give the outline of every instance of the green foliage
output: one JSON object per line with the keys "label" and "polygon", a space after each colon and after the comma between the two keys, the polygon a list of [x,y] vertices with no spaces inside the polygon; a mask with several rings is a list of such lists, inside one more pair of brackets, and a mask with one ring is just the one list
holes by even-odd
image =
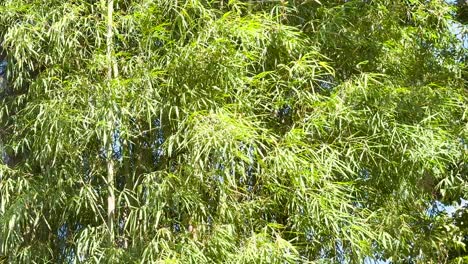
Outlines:
{"label": "green foliage", "polygon": [[[362,263],[366,258],[415,263],[445,263],[464,248],[466,229],[444,213],[430,214],[430,209],[437,200],[449,204],[468,196],[468,100],[463,60],[468,55],[451,29],[455,9],[443,1],[297,1],[114,0],[112,55],[106,49],[106,1],[75,0],[71,1],[5,0],[0,3],[0,54],[4,53],[8,62],[6,89],[0,90],[0,151],[0,255],[12,263],[330,263]],[[116,237],[109,242],[106,208],[110,185],[117,198],[113,230]],[[115,165],[115,182],[107,183],[110,159]],[[107,75],[110,63],[105,55],[111,55],[116,74],[110,81]]]}
{"label": "green foliage", "polygon": [[467,24],[468,22],[468,2],[461,0],[457,0],[457,18],[460,23]]}

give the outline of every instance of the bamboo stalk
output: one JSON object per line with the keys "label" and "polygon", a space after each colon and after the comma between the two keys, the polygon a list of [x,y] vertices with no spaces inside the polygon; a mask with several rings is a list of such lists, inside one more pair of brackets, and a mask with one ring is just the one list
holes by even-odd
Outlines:
{"label": "bamboo stalk", "polygon": [[[115,179],[114,170],[114,163],[112,159],[112,140],[110,140],[107,147],[108,151],[107,160],[107,185],[108,189],[107,210],[107,223],[109,231],[109,239],[112,244],[114,240],[114,224],[115,204],[114,183]],[[113,76],[113,72],[115,72],[114,68],[113,53],[113,11],[114,0],[108,0],[107,5],[107,37],[106,41],[107,47],[107,58],[108,68],[107,79],[109,87],[110,87]],[[113,117],[109,114],[110,120]]]}

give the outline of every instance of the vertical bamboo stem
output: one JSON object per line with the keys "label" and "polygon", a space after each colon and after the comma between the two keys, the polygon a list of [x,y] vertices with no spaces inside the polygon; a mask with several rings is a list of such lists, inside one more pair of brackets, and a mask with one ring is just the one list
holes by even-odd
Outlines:
{"label": "vertical bamboo stem", "polygon": [[[114,172],[114,163],[112,157],[112,141],[110,139],[107,147],[108,151],[107,160],[107,185],[108,189],[107,210],[107,221],[109,232],[109,239],[112,244],[114,240],[114,224],[115,204],[114,183],[115,179]],[[106,41],[107,47],[107,57],[108,69],[107,78],[109,88],[110,88],[114,70],[115,66],[114,67],[113,54],[113,11],[114,0],[108,0],[107,5],[107,37]],[[109,122],[112,122],[112,116],[109,112]],[[110,138],[112,140],[112,134]]]}

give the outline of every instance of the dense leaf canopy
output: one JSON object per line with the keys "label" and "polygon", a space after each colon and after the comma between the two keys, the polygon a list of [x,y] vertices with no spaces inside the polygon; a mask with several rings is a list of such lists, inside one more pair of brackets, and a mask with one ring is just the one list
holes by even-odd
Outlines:
{"label": "dense leaf canopy", "polygon": [[0,2],[0,257],[11,263],[357,263],[383,259],[396,263],[442,263],[463,261],[468,232],[465,221],[468,208],[459,208],[454,217],[438,209],[440,204],[455,204],[468,197],[468,101],[466,51],[453,31],[460,9],[441,0],[296,0],[260,1],[220,0],[4,0]]}

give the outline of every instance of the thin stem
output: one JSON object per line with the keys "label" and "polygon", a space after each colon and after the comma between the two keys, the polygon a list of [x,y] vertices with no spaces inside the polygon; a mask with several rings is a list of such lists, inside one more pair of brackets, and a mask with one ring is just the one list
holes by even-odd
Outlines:
{"label": "thin stem", "polygon": [[[115,179],[114,170],[114,163],[112,159],[112,140],[107,147],[109,151],[107,158],[107,184],[108,190],[107,213],[107,217],[109,232],[109,239],[112,244],[114,240],[114,224],[115,204],[114,183]],[[114,0],[108,0],[107,5],[107,55],[108,71],[107,75],[109,88],[110,88],[113,75],[114,71],[116,74],[113,58],[113,8]],[[109,117],[111,118],[113,114],[109,113]]]}

